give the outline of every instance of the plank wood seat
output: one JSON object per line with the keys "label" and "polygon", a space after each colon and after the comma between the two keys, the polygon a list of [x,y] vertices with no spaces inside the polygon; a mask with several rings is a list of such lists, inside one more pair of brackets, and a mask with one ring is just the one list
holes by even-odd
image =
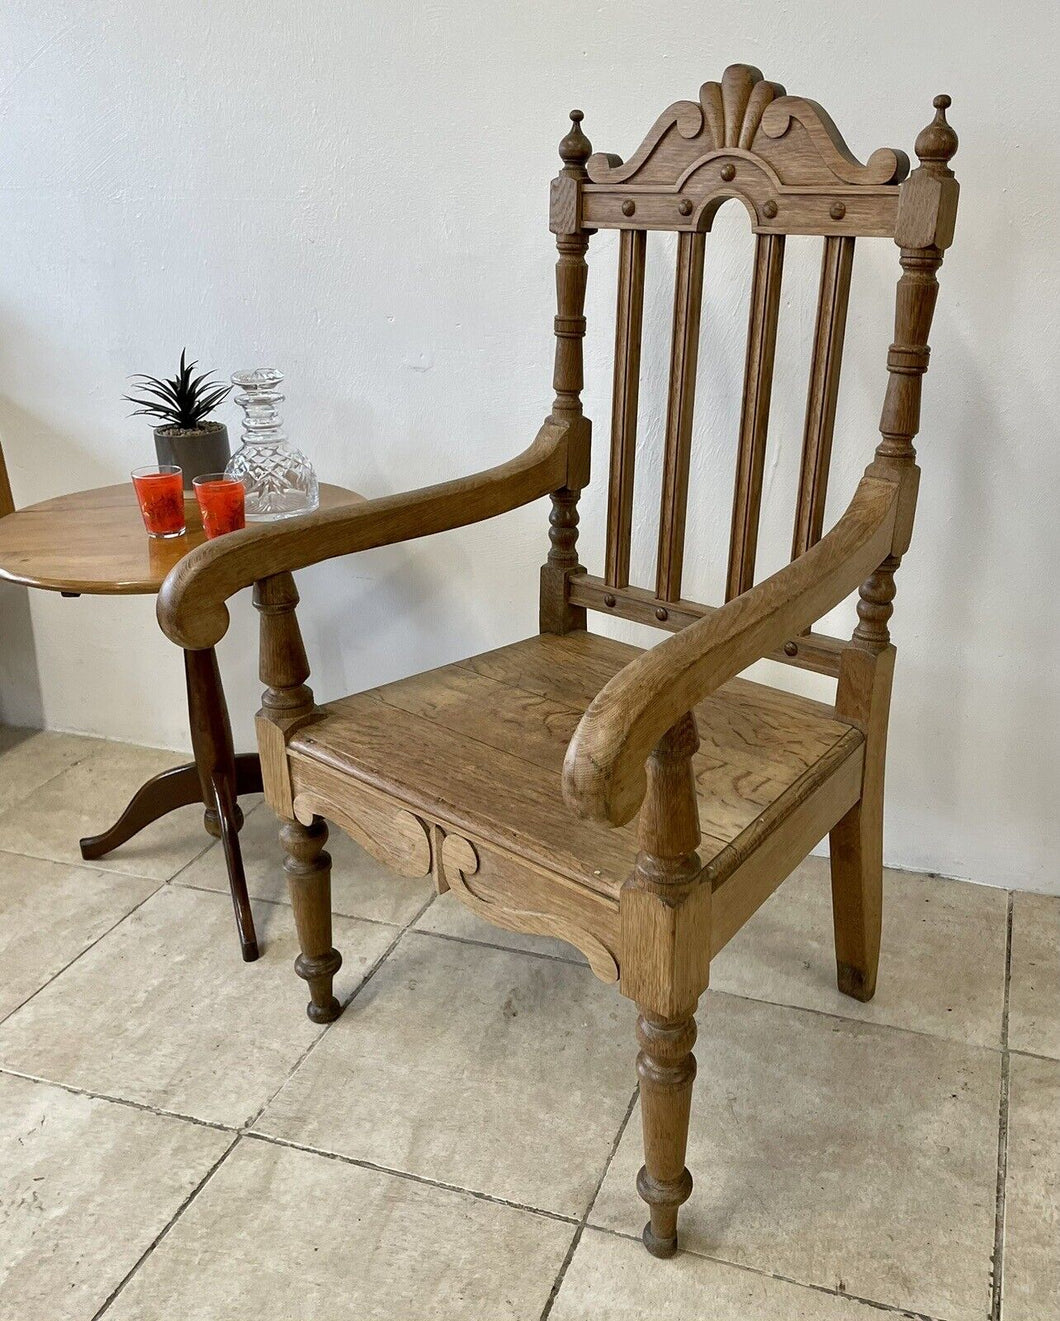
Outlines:
{"label": "plank wood seat", "polygon": [[[880,940],[884,758],[894,653],[889,634],[896,571],[910,543],[919,475],[913,446],[939,267],[952,238],[958,187],[948,164],[958,146],[941,96],[915,147],[921,165],[910,174],[905,153],[881,148],[859,164],[823,109],[739,64],[660,116],[631,160],[592,152],[577,110],[559,151],[564,165],[552,188],[551,225],[558,245],[554,403],[531,447],[489,471],[301,520],[298,526],[248,529],[195,551],[171,572],[159,596],[159,621],[172,640],[190,650],[213,647],[227,629],[227,598],[252,583],[262,619],[259,743],[266,796],[278,816],[301,951],[295,970],[309,985],[311,1018],[327,1022],[340,1012],[331,984],[342,959],[332,944],[327,819],[402,875],[427,876],[498,927],[558,936],[583,951],[594,973],[637,1003],[638,1066],[645,1158],[636,1186],[651,1210],[643,1242],[658,1257],[676,1251],[678,1210],[693,1188],[684,1162],[695,1061],[695,1008],[709,981],[710,960],[823,836],[829,834],[838,986],[861,1000],[874,994]],[[551,547],[541,573],[539,636],[318,707],[296,618],[295,570],[324,560],[489,519],[549,494]],[[756,241],[724,605],[687,600],[682,588],[703,279],[712,216],[730,198],[747,208]],[[901,266],[879,446],[845,511],[826,533],[823,520],[855,240],[880,236],[898,244]],[[759,581],[755,566],[786,234],[819,234],[822,260],[790,564]],[[655,583],[630,582],[647,231],[677,231],[677,261]],[[590,575],[577,558],[579,494],[589,480],[590,426],[581,409],[587,245],[601,227],[620,231],[607,536],[602,574]],[[738,676],[766,656],[836,679],[835,704],[820,704]],[[589,610],[652,625],[672,635],[645,651],[588,632]],[[814,624],[856,589],[859,620],[850,640],[819,634]]]}

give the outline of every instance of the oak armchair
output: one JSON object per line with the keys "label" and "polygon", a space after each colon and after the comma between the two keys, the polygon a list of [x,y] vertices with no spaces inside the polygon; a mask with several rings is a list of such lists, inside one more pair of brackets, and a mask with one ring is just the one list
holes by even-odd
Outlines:
{"label": "oak armchair", "polygon": [[[874,995],[880,934],[884,757],[894,651],[888,635],[896,571],[910,541],[918,478],[913,445],[939,266],[952,237],[958,187],[948,164],[957,146],[942,97],[915,147],[921,164],[911,175],[905,154],[883,148],[859,164],[823,109],[738,64],[662,114],[631,159],[593,154],[575,110],[552,188],[551,226],[558,242],[555,403],[531,447],[510,462],[471,477],[282,524],[244,530],[191,552],[171,573],[158,600],[162,628],[185,649],[213,647],[227,628],[226,599],[252,582],[261,619],[262,704],[258,732],[266,795],[278,815],[301,950],[295,969],[310,987],[309,1017],[326,1022],[340,1013],[331,985],[341,958],[332,946],[326,817],[403,875],[426,875],[497,926],[561,937],[583,951],[594,973],[636,1002],[645,1158],[637,1188],[651,1210],[643,1241],[659,1257],[675,1251],[677,1212],[693,1186],[684,1162],[694,1068],[695,1008],[708,983],[711,959],[819,840],[830,833],[838,986],[860,1000]],[[482,656],[317,706],[295,615],[293,571],[322,560],[491,518],[549,494],[551,547],[541,573],[540,634]],[[757,233],[725,603],[717,609],[683,598],[681,586],[705,240],[717,209],[730,197],[744,203]],[[756,583],[755,551],[786,234],[820,234],[824,248],[790,565]],[[855,238],[890,237],[899,245],[901,267],[880,444],[844,515],[821,536]],[[647,231],[677,231],[677,268],[656,581],[651,589],[630,584],[630,544]],[[605,573],[593,577],[577,562],[578,497],[589,478],[590,427],[580,403],[588,237],[602,227],[619,230],[619,279]],[[762,656],[835,677],[834,706],[735,677]],[[673,635],[646,652],[587,631],[587,610],[656,625]],[[859,621],[849,642],[814,632],[815,622],[857,588]]]}

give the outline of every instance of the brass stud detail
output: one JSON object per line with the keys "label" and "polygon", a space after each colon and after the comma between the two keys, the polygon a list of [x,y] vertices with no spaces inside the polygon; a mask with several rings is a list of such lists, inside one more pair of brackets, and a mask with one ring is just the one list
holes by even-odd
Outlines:
{"label": "brass stud detail", "polygon": [[765,202],[763,206],[763,214],[769,219],[775,218],[778,212],[778,205],[774,200],[770,199]]}
{"label": "brass stud detail", "polygon": [[693,205],[690,199],[684,198],[679,202],[678,209],[680,214],[684,216],[690,215],[693,209]]}
{"label": "brass stud detail", "polygon": [[834,220],[840,220],[846,215],[846,207],[844,203],[836,201],[832,204],[829,211],[830,217]]}
{"label": "brass stud detail", "polygon": [[722,179],[727,182],[731,181],[735,178],[736,168],[732,163],[726,163],[721,167],[720,174]]}
{"label": "brass stud detail", "polygon": [[622,202],[621,208],[622,214],[628,217],[633,215],[636,209],[635,202],[631,199],[627,199]]}
{"label": "brass stud detail", "polygon": [[654,612],[657,619],[662,622],[668,620],[668,610],[662,607],[657,607]]}
{"label": "brass stud detail", "polygon": [[798,653],[798,645],[793,641],[789,641],[784,644],[783,650],[788,657],[795,657]]}
{"label": "brass stud detail", "polygon": [[604,597],[604,604],[609,608],[614,607],[616,603],[616,597],[611,594],[606,594]]}

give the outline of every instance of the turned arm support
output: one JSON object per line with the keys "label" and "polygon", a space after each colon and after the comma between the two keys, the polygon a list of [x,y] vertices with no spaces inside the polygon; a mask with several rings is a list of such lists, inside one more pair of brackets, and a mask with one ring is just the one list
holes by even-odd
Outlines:
{"label": "turned arm support", "polygon": [[638,656],[606,685],[586,711],[569,745],[563,772],[563,796],[576,814],[625,825],[637,812],[646,792],[645,763],[663,735],[719,686],[814,623],[860,585],[890,552],[899,494],[899,483],[867,475],[862,479],[848,509],[828,535],[793,562],[715,612]]}
{"label": "turned arm support", "polygon": [[506,463],[471,476],[348,506],[323,510],[293,520],[259,524],[206,543],[190,552],[170,572],[159,593],[157,610],[160,626],[170,639],[187,650],[213,647],[225,634],[229,621],[226,599],[251,584],[328,559],[460,527],[499,515],[568,485],[584,469],[590,425],[582,419],[559,421],[548,419],[529,448]]}

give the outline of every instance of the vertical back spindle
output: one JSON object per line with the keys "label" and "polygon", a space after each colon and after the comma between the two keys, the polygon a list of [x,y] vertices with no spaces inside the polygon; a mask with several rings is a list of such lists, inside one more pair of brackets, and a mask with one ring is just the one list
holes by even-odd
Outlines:
{"label": "vertical back spindle", "polygon": [[855,239],[851,236],[830,236],[825,238],[814,336],[791,558],[795,559],[821,539],[842,358]]}
{"label": "vertical back spindle", "polygon": [[612,417],[611,464],[607,524],[605,579],[609,586],[623,587],[629,584],[630,553],[641,352],[646,241],[646,230],[623,230],[620,235],[618,294]]}
{"label": "vertical back spindle", "polygon": [[678,248],[663,479],[662,484],[656,595],[666,601],[679,601],[681,592],[691,439],[699,343],[705,237],[703,232],[681,232],[678,237]]}
{"label": "vertical back spindle", "polygon": [[784,255],[784,234],[761,234],[757,239],[749,318],[748,337],[726,591],[726,600],[731,600],[753,585],[765,455]]}

